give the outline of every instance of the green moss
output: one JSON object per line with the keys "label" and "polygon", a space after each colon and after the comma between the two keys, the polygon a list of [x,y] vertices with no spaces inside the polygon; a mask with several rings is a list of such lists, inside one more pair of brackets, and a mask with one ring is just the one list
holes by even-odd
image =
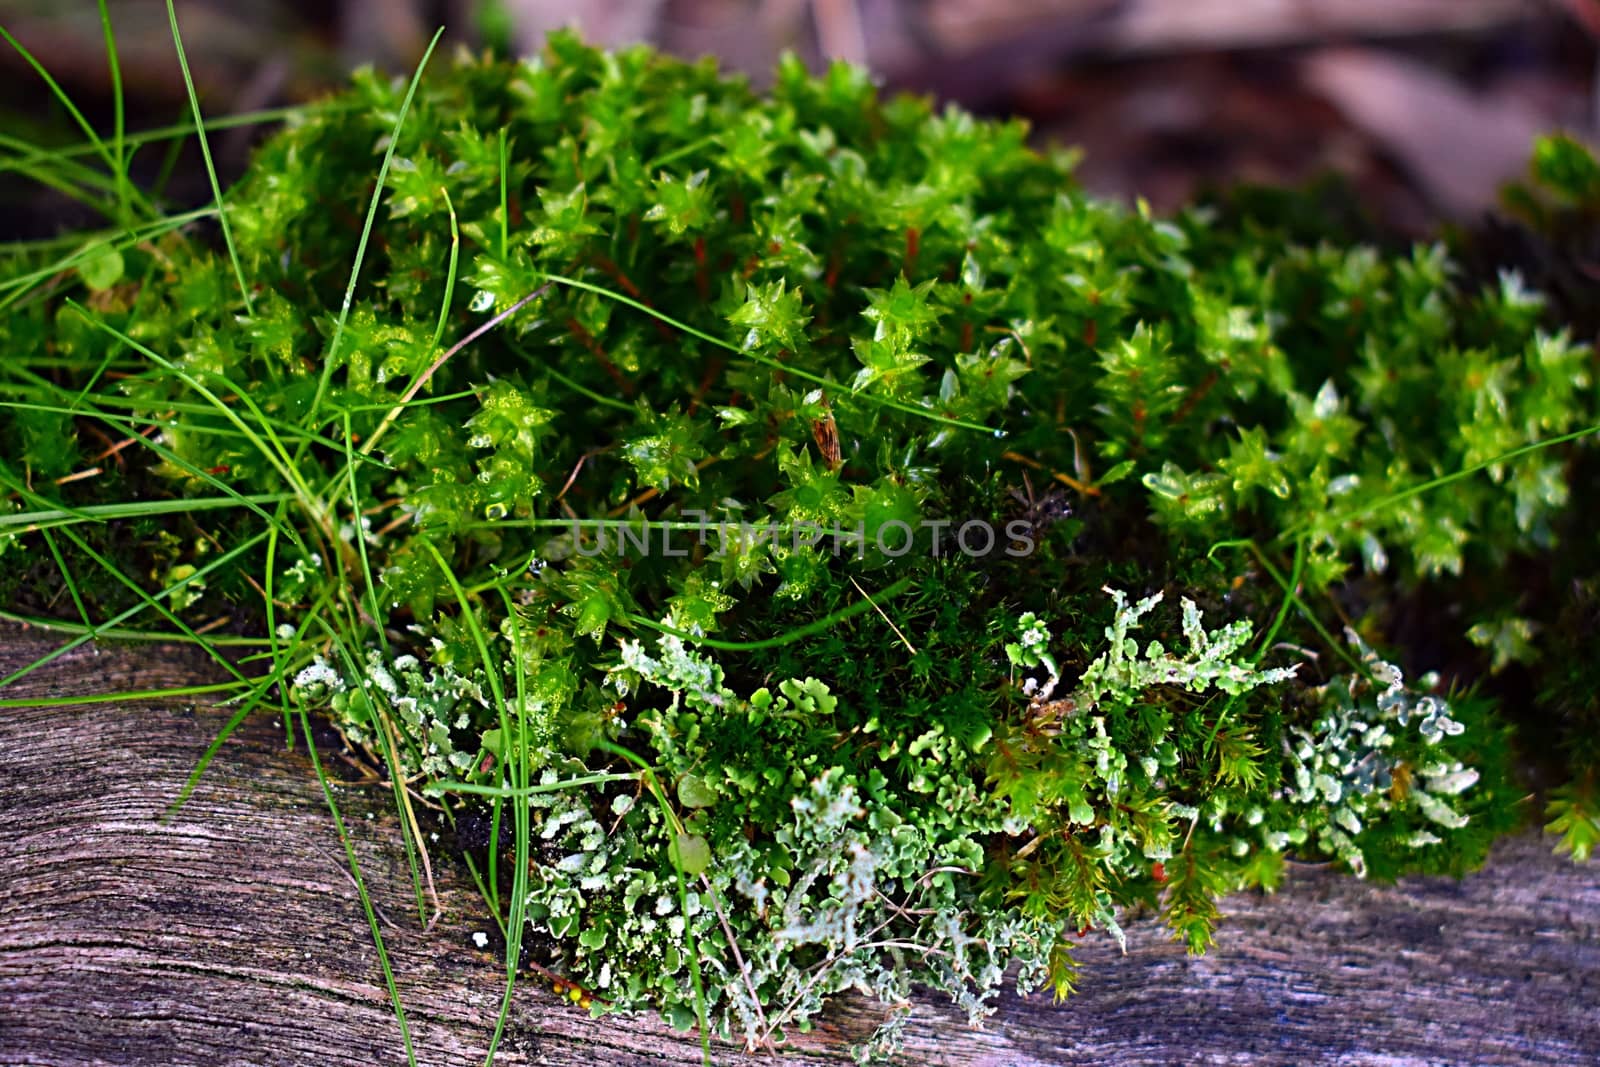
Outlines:
{"label": "green moss", "polygon": [[[1012,962],[1024,987],[1072,987],[1071,936],[1152,905],[1192,950],[1211,943],[1219,893],[1280,882],[1286,858],[1335,860],[1371,876],[1467,870],[1516,818],[1507,729],[1478,673],[1531,669],[1543,722],[1593,715],[1594,684],[1568,656],[1536,658],[1545,631],[1575,643],[1587,606],[1527,606],[1513,576],[1520,560],[1587,575],[1569,503],[1598,409],[1593,357],[1515,272],[1473,281],[1444,243],[1395,253],[1331,240],[1278,199],[1161,219],[1085,195],[1064,158],[1028,149],[1024,130],[877,94],[848,66],[815,79],[788,61],[770,94],[643,50],[607,55],[558,36],[541,57],[514,65],[466,59],[423,84],[397,133],[405,86],[365,74],[332,106],[308,109],[267,142],[227,203],[252,311],[205,233],[172,234],[123,248],[120,277],[93,258],[75,283],[11,289],[0,340],[22,354],[2,371],[10,540],[26,515],[52,505],[222,496],[233,508],[199,519],[218,547],[250,550],[172,603],[197,623],[224,605],[260,634],[271,616],[289,689],[437,794],[471,789],[517,805],[501,785],[532,778],[528,921],[555,945],[545,964],[619,1009],[650,1006],[756,1043],[809,1019],[830,993],[854,986],[899,1003],[914,982],[944,989],[980,1018]],[[120,514],[94,530],[135,531],[117,565],[154,589],[203,564],[202,537],[150,542],[147,518]],[[88,463],[88,431],[149,434],[125,477],[53,482]],[[395,151],[350,306],[343,301],[380,153]],[[1467,658],[1430,661],[1424,630]],[[1588,172],[1561,155],[1564,190]]]}

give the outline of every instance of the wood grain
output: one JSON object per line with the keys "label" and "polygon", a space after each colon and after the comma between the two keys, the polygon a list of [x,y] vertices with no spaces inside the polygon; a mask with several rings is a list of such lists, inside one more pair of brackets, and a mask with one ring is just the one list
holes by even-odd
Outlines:
{"label": "wood grain", "polygon": [[[159,818],[225,716],[214,708],[115,703],[65,708],[0,709],[0,1064],[390,1064],[404,1061],[400,1039],[353,882],[303,748],[286,752],[281,722],[265,716],[248,723],[224,749],[187,806],[168,823]],[[959,1012],[931,998],[916,1005],[903,1062],[920,1064],[1429,1063],[1570,1064],[1600,1062],[1600,1026],[1592,1009],[1600,990],[1600,891],[1592,872],[1550,856],[1548,841],[1525,835],[1504,841],[1487,870],[1463,881],[1418,880],[1383,888],[1318,869],[1299,870],[1283,893],[1231,898],[1219,948],[1206,958],[1189,959],[1149,920],[1132,923],[1128,955],[1095,938],[1083,946],[1082,992],[1065,1006],[1007,995],[983,1032],[969,1030]],[[419,924],[385,792],[350,787],[338,795],[378,908],[422,1064],[481,1063],[498,1005],[501,976],[470,937],[488,924],[469,881],[441,863],[442,919],[428,932]],[[647,1017],[594,1021],[531,982],[519,991],[501,1064],[698,1063],[698,1043]],[[147,648],[80,649],[17,682],[0,697],[34,697],[155,686],[210,677],[210,669],[187,654]],[[835,1005],[818,1030],[767,1056],[718,1046],[717,1063],[848,1063],[847,1044],[869,1033],[883,1009],[855,998]],[[32,660],[52,642],[14,630],[0,631],[0,675]]]}

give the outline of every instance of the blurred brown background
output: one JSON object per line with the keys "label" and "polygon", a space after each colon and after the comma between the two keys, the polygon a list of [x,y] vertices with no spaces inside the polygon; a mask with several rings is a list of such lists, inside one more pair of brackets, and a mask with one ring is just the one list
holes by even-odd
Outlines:
{"label": "blurred brown background", "polygon": [[[834,56],[866,64],[886,85],[955,100],[981,113],[1025,115],[1041,139],[1082,146],[1081,176],[1095,190],[1171,209],[1207,186],[1235,181],[1300,182],[1328,169],[1347,176],[1374,217],[1402,231],[1420,231],[1441,217],[1471,219],[1492,206],[1498,185],[1522,172],[1533,136],[1558,126],[1592,141],[1600,115],[1600,0],[332,0],[183,0],[177,5],[190,57],[209,114],[301,101],[337,84],[350,67],[370,61],[400,72],[413,65],[435,27],[447,26],[446,45],[526,53],[552,28],[574,24],[595,44],[649,41],[682,56],[714,55],[761,83],[781,50],[794,49],[815,66]],[[109,84],[95,0],[0,0],[0,22],[32,50],[95,119],[109,115]],[[180,120],[187,112],[163,0],[111,0],[134,127]],[[9,133],[47,142],[75,136],[20,57],[0,47],[0,122]],[[225,171],[242,166],[252,134],[242,131],[219,141]],[[23,227],[12,207],[0,225]]]}

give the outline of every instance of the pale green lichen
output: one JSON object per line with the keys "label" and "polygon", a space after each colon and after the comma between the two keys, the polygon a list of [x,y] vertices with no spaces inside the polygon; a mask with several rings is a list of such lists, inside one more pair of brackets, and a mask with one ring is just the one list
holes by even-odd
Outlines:
{"label": "pale green lichen", "polygon": [[[1368,862],[1356,840],[1368,824],[1409,805],[1443,829],[1461,829],[1469,820],[1456,799],[1478,781],[1478,771],[1438,754],[1441,740],[1463,733],[1446,700],[1406,688],[1401,669],[1381,659],[1352,633],[1349,640],[1360,650],[1367,677],[1345,674],[1320,689],[1323,711],[1309,729],[1294,727],[1284,742],[1284,754],[1293,775],[1282,795],[1299,813],[1288,827],[1263,828],[1260,841],[1273,849],[1311,841],[1345,861],[1358,876],[1365,876]],[[1437,835],[1419,829],[1404,840],[1413,849],[1439,843]],[[1438,683],[1432,675],[1420,679],[1424,691]],[[1394,753],[1401,748],[1415,754],[1405,763]]]}

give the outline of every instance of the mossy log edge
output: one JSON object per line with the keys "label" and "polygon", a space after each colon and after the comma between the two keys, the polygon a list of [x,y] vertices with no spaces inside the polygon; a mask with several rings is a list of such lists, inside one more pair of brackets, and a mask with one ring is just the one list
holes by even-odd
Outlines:
{"label": "mossy log edge", "polygon": [[[302,744],[288,753],[279,719],[256,716],[225,747],[186,806],[168,823],[159,818],[226,717],[224,711],[163,703],[0,709],[0,1064],[383,1064],[404,1062],[400,1037],[353,881]],[[1600,1028],[1589,1008],[1600,985],[1600,880],[1550,853],[1550,841],[1528,834],[1502,842],[1487,869],[1464,880],[1418,879],[1382,887],[1319,868],[1298,868],[1278,895],[1230,897],[1217,950],[1191,959],[1154,922],[1133,922],[1126,956],[1097,934],[1082,946],[1082,991],[1065,1005],[1007,994],[982,1032],[968,1029],[963,1012],[933,999],[915,1005],[903,1061],[920,1064],[1214,1063],[1567,1064],[1600,1062]],[[471,883],[445,863],[435,865],[443,917],[427,932],[418,921],[397,829],[382,789],[339,790],[423,1064],[481,1063],[497,1013],[503,980],[491,957],[472,943],[488,921]],[[500,1064],[698,1063],[699,1042],[650,1018],[593,1020],[532,980],[517,995]],[[213,674],[185,650],[83,646],[0,692],[6,698],[155,688]],[[849,998],[833,1006],[818,1029],[765,1056],[719,1045],[716,1062],[848,1063],[848,1047],[884,1017],[880,1006]],[[47,636],[0,628],[0,676],[53,647]],[[334,775],[354,773],[334,759]]]}

